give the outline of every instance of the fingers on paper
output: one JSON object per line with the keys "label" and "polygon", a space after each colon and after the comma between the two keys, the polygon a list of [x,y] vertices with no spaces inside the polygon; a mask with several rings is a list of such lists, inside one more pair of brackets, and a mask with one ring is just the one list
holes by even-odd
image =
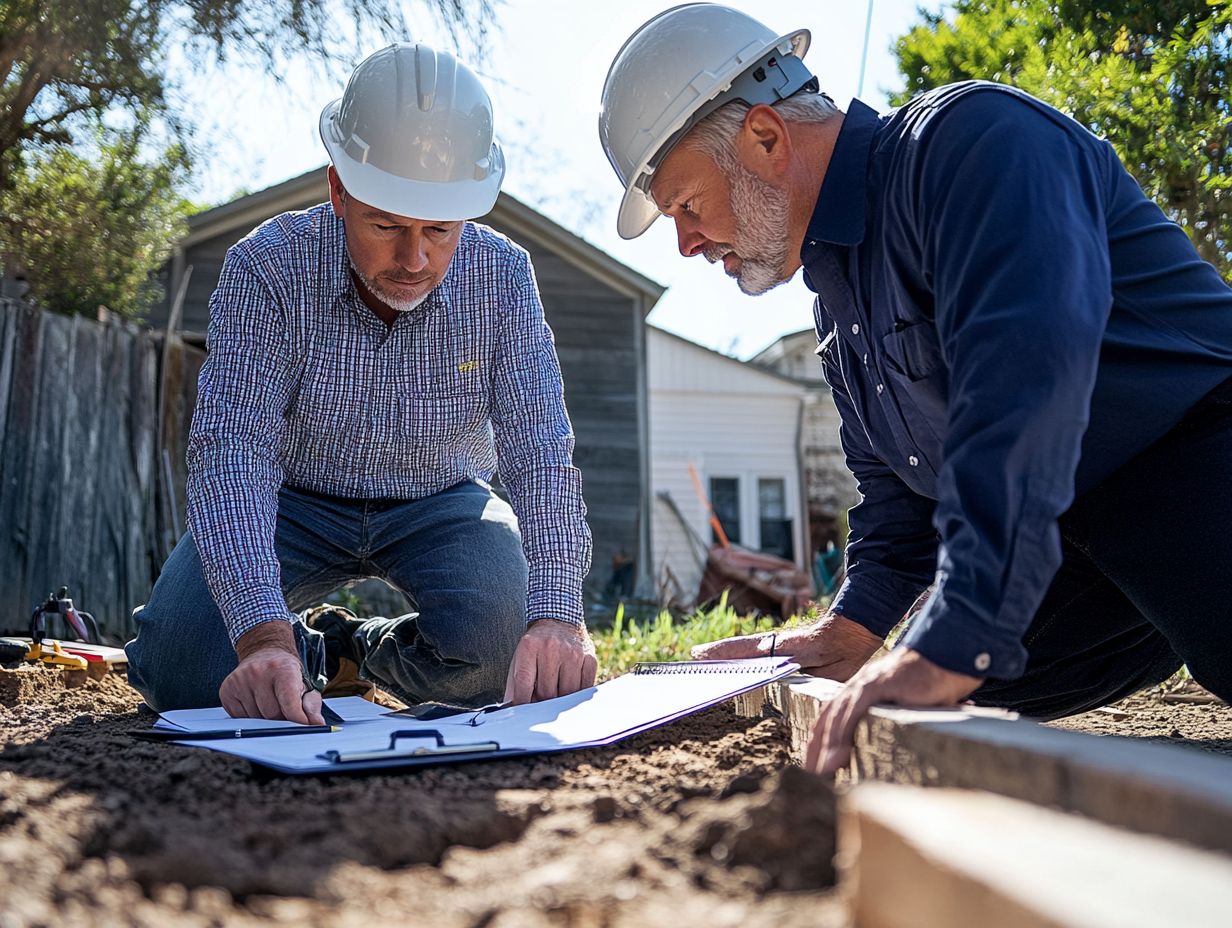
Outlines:
{"label": "fingers on paper", "polygon": [[529,640],[525,638],[519,643],[510,667],[506,688],[504,703],[512,705],[518,705],[530,702],[533,695],[536,678],[536,656],[530,646]]}
{"label": "fingers on paper", "polygon": [[325,724],[322,709],[323,700],[322,695],[314,690],[309,690],[303,693],[301,700],[304,714],[308,724],[319,725]]}
{"label": "fingers on paper", "polygon": [[584,653],[582,664],[582,671],[579,689],[587,689],[595,685],[595,681],[597,676],[597,659],[594,653]]}

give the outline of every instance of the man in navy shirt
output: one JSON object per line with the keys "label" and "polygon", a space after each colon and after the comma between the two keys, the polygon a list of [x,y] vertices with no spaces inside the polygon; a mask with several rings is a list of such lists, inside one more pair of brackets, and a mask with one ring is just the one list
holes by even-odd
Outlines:
{"label": "man in navy shirt", "polygon": [[[802,269],[815,301],[819,354],[841,416],[843,446],[863,499],[850,513],[847,575],[826,616],[817,625],[778,634],[773,644],[815,673],[850,682],[821,718],[810,749],[810,766],[831,771],[846,762],[855,723],[874,702],[948,706],[969,698],[1047,718],[1085,711],[1166,679],[1185,663],[1199,683],[1232,700],[1232,359],[1232,291],[1126,173],[1110,146],[1064,115],[1013,88],[974,81],[936,89],[883,116],[856,100],[844,114],[832,105],[802,63],[808,32],[780,36],[743,14],[713,4],[688,4],[659,15],[634,34],[613,62],[604,90],[600,138],[626,190],[618,225],[625,238],[640,234],[660,212],[675,220],[681,254],[719,261],[747,294],[761,293]],[[767,635],[703,646],[699,657],[755,656],[772,647]],[[884,638],[927,591],[898,648],[870,663]]]}

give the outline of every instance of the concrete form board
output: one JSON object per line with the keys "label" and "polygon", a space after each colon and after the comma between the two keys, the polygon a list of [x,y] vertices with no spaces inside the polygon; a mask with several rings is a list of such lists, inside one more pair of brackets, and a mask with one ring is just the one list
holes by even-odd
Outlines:
{"label": "concrete form board", "polygon": [[1157,838],[1134,834],[1074,816],[982,792],[916,788],[864,782],[843,798],[840,822],[841,886],[857,928],[951,928],[958,925],[995,925],[999,928],[1157,928],[1164,925],[1209,928],[1228,924],[1228,903],[1232,897],[1232,859]]}
{"label": "concrete form board", "polygon": [[[850,774],[851,781],[876,780],[912,785],[982,789],[1039,805],[1077,813],[1113,826],[1187,842],[1208,849],[1232,852],[1232,760],[1181,748],[1051,729],[994,709],[917,710],[876,706],[859,726]],[[757,715],[768,705],[784,714],[797,756],[802,756],[822,705],[839,691],[839,683],[799,676],[740,698],[736,705],[744,714]]]}

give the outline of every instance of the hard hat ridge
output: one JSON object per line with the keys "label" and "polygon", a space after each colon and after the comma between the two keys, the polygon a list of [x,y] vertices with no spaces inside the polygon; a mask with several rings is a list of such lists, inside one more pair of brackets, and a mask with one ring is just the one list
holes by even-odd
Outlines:
{"label": "hard hat ridge", "polygon": [[475,73],[450,53],[422,44],[393,44],[367,57],[352,73],[342,97],[325,106],[320,118],[320,134],[344,188],[358,200],[394,214],[411,218],[454,221],[478,217],[490,211],[498,196],[505,169],[504,153],[494,136],[492,102]]}

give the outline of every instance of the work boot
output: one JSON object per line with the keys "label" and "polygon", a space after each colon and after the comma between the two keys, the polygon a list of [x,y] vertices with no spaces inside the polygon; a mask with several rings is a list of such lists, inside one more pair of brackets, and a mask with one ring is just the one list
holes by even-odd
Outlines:
{"label": "work boot", "polygon": [[358,695],[372,702],[375,692],[374,684],[360,677],[359,672],[364,656],[360,635],[363,621],[346,608],[329,604],[323,604],[301,612],[300,617],[306,626],[322,634],[325,646],[325,670],[327,682],[322,695],[327,698]]}

